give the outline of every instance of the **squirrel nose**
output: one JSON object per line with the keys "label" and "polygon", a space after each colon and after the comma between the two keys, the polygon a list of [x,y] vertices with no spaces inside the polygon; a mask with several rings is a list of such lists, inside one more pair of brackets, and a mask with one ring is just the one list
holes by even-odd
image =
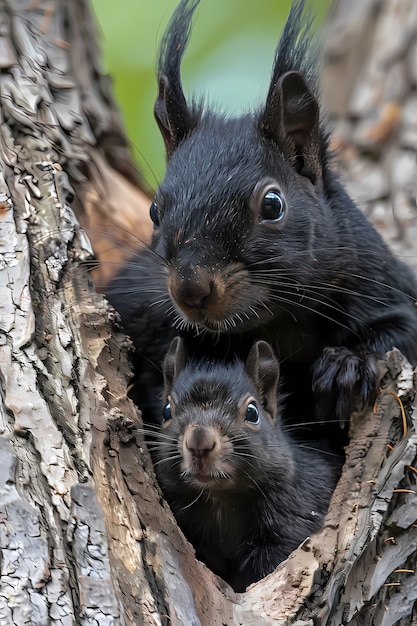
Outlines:
{"label": "squirrel nose", "polygon": [[180,299],[186,304],[191,307],[198,308],[203,307],[205,300],[210,296],[211,292],[211,288],[210,284],[202,284],[198,283],[193,285],[188,286],[184,289],[180,295]]}
{"label": "squirrel nose", "polygon": [[180,274],[174,270],[171,274],[169,284],[172,298],[179,303],[183,303],[189,307],[198,309],[203,307],[211,295],[213,290],[213,286],[212,282],[208,276],[201,272],[191,272],[186,274]]}
{"label": "squirrel nose", "polygon": [[185,444],[192,456],[200,458],[206,456],[215,448],[216,440],[214,433],[201,426],[196,426],[190,428],[187,432],[185,438]]}

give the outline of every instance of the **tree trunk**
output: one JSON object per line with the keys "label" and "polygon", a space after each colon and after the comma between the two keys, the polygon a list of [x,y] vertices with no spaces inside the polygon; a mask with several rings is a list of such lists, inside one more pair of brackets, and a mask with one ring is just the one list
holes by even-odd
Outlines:
{"label": "tree trunk", "polygon": [[[0,0],[0,96],[1,100],[0,199],[0,625],[144,624],[225,625],[293,624],[300,625],[379,624],[410,624],[417,595],[416,410],[411,407],[414,396],[413,371],[397,351],[391,351],[381,372],[381,390],[373,412],[352,418],[346,463],[322,532],[304,542],[275,572],[243,594],[236,594],[195,558],[161,496],[141,433],[141,414],[126,397],[129,346],[104,299],[92,289],[87,270],[91,256],[90,244],[79,221],[88,229],[97,257],[108,259],[106,239],[99,233],[122,225],[118,254],[138,244],[128,236],[133,230],[141,240],[149,237],[148,201],[130,161],[107,78],[100,73],[93,21],[85,1]],[[406,23],[410,33],[406,54],[415,55],[417,22],[412,1]],[[354,66],[356,48],[341,50],[334,46],[330,60]],[[397,124],[388,134],[390,152],[403,149]],[[368,4],[379,7],[378,24],[397,2],[388,0]],[[377,25],[359,57],[371,59]],[[335,115],[359,126],[359,117],[338,109]],[[362,86],[353,72],[349,93]],[[404,113],[411,90],[397,104]],[[124,256],[117,254],[104,268],[117,264]],[[386,158],[382,147],[371,162]],[[405,225],[403,213],[396,215],[395,224]],[[360,145],[353,141],[348,148],[361,151]],[[339,2],[340,11],[351,1]],[[107,273],[96,280],[105,282]]]}

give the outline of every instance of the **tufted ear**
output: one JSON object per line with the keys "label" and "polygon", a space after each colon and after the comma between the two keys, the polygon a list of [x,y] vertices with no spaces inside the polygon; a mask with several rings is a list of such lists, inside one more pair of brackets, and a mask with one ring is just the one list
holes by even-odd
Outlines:
{"label": "tufted ear", "polygon": [[160,46],[158,64],[158,94],[154,108],[154,114],[165,143],[167,158],[169,159],[182,140],[195,126],[199,116],[192,112],[188,106],[183,91],[180,72],[181,61],[191,35],[192,18],[200,0],[181,0],[172,16],[167,29],[163,36]]}
{"label": "tufted ear", "polygon": [[167,353],[163,362],[163,371],[165,390],[165,397],[168,396],[176,379],[185,366],[186,358],[184,346],[182,339],[179,337],[175,337],[171,342]]}
{"label": "tufted ear", "polygon": [[297,71],[289,71],[280,76],[276,83],[272,82],[269,91],[265,107],[260,122],[260,130],[268,139],[272,140],[282,147],[285,155],[291,160],[296,170],[302,175],[310,179],[314,185],[321,173],[319,126],[319,106],[316,98],[310,89],[302,73]]}
{"label": "tufted ear", "polygon": [[258,341],[252,347],[249,353],[246,363],[246,371],[254,383],[264,407],[274,419],[277,413],[277,397],[279,377],[279,365],[271,347],[266,341]]}
{"label": "tufted ear", "polygon": [[154,109],[154,114],[163,138],[166,150],[168,160],[174,151],[185,136],[192,130],[195,125],[187,105],[180,80],[173,86],[166,75],[159,75],[159,90]]}

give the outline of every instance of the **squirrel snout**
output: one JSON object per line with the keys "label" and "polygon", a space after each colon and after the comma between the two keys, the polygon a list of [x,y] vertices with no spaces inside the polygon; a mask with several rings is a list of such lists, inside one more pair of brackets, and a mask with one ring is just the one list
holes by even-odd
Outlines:
{"label": "squirrel snout", "polygon": [[168,292],[173,302],[185,318],[193,322],[203,325],[208,328],[217,330],[219,324],[236,313],[236,307],[246,300],[242,296],[248,286],[248,279],[243,274],[242,269],[239,264],[230,264],[224,268],[203,267],[194,263],[170,268],[167,280]]}
{"label": "squirrel snout", "polygon": [[208,273],[200,269],[180,273],[175,270],[171,271],[168,284],[171,297],[180,306],[183,304],[194,309],[201,309],[208,303],[213,293],[214,288],[214,284]]}
{"label": "squirrel snout", "polygon": [[196,461],[202,461],[209,458],[211,454],[219,444],[217,435],[212,428],[207,428],[198,424],[191,424],[185,429],[183,444],[185,451]]}
{"label": "squirrel snout", "polygon": [[214,432],[210,429],[197,425],[193,426],[190,426],[186,431],[184,435],[184,445],[190,453],[195,458],[208,456],[213,451],[216,446],[216,437]]}

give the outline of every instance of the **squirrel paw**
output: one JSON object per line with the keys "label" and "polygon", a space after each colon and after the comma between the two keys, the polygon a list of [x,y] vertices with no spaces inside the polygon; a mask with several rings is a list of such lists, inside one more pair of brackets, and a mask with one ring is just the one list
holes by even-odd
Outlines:
{"label": "squirrel paw", "polygon": [[312,385],[317,399],[316,416],[321,421],[328,421],[335,418],[340,422],[348,422],[351,413],[358,407],[358,399],[361,404],[361,408],[375,399],[376,391],[378,370],[377,366],[378,358],[373,354],[359,355],[344,347],[331,347],[324,349],[322,355],[313,366],[313,374]]}

